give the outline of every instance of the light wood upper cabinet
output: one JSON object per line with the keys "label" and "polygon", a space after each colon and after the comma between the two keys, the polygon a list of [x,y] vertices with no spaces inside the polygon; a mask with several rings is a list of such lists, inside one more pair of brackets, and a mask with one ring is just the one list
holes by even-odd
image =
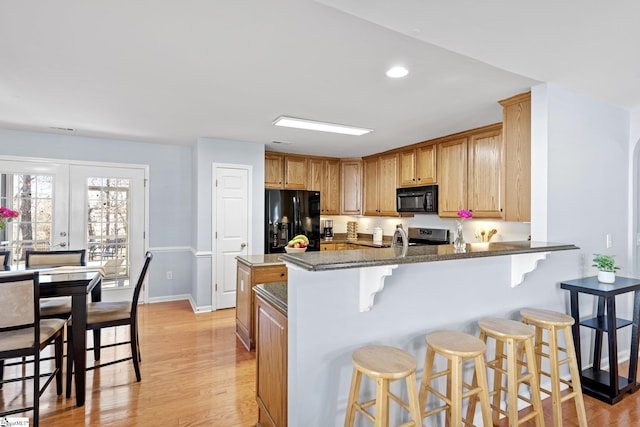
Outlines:
{"label": "light wood upper cabinet", "polygon": [[436,155],[436,143],[426,143],[410,149],[399,152],[400,165],[399,182],[399,187],[410,187],[433,184],[437,182]]}
{"label": "light wood upper cabinet", "polygon": [[468,200],[468,209],[472,211],[475,218],[502,218],[501,188],[502,184],[502,153],[503,149],[501,128],[489,131],[476,134],[470,136],[468,142],[468,184],[467,188]]}
{"label": "light wood upper cabinet", "polygon": [[265,188],[284,188],[283,174],[284,170],[284,156],[280,154],[270,153],[265,153]]}
{"label": "light wood upper cabinet", "polygon": [[265,188],[273,188],[303,190],[307,190],[308,170],[308,161],[307,156],[269,152],[265,154]]}
{"label": "light wood upper cabinet", "polygon": [[468,141],[467,137],[463,137],[439,143],[437,148],[438,160],[438,208],[440,217],[457,217],[458,210],[467,209],[467,167]]}
{"label": "light wood upper cabinet", "polygon": [[347,215],[360,215],[362,212],[362,160],[358,159],[340,160],[341,172],[341,180],[340,189],[341,199],[340,214]]}
{"label": "light wood upper cabinet", "polygon": [[531,221],[531,94],[528,92],[500,101],[503,108],[504,172],[503,186],[504,200],[504,220],[526,222]]}
{"label": "light wood upper cabinet", "polygon": [[286,155],[284,161],[284,176],[285,178],[284,189],[292,189],[305,190],[307,189],[308,169],[308,160],[306,156],[298,156]]}
{"label": "light wood upper cabinet", "polygon": [[333,159],[309,158],[309,173],[308,190],[320,191],[321,195],[321,215],[338,215],[340,211],[340,159]]}
{"label": "light wood upper cabinet", "polygon": [[398,216],[396,209],[396,191],[398,179],[399,165],[398,155],[394,153],[364,159],[363,163],[364,175],[364,199],[363,203],[364,209],[364,215],[373,216]]}

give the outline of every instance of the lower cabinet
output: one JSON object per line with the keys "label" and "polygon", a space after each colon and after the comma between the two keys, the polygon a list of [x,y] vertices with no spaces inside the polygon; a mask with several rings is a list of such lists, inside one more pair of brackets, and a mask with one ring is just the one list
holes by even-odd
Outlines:
{"label": "lower cabinet", "polygon": [[236,307],[236,335],[248,351],[255,347],[255,298],[252,289],[257,284],[266,283],[287,282],[287,268],[284,264],[263,266],[259,265],[248,265],[238,261],[237,266]]}
{"label": "lower cabinet", "polygon": [[288,336],[287,315],[275,307],[260,295],[256,295],[256,396],[259,408],[258,421],[258,426],[267,427],[287,427],[287,353],[288,349],[287,342]]}

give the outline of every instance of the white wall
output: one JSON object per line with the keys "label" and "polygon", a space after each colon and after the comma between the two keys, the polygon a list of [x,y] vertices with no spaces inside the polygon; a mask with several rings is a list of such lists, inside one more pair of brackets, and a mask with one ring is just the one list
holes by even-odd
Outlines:
{"label": "white wall", "polygon": [[[191,245],[189,229],[192,207],[191,191],[183,191],[192,187],[190,172],[191,147],[142,143],[122,140],[104,139],[42,133],[16,131],[0,129],[0,155],[20,156],[34,158],[139,164],[149,165],[149,228],[148,245],[154,253],[154,259],[150,268],[149,287],[149,295],[152,300],[182,298],[190,294],[192,279],[192,271],[189,267],[191,255],[189,249]],[[173,273],[173,280],[166,280],[166,273],[170,269]]]}

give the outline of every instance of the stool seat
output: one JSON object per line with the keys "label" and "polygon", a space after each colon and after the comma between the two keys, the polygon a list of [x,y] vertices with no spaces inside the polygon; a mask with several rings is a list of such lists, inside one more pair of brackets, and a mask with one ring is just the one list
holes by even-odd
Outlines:
{"label": "stool seat", "polygon": [[[572,316],[562,313],[543,309],[523,308],[520,312],[523,322],[535,326],[535,346],[536,360],[539,376],[543,376],[550,378],[551,390],[540,388],[541,391],[551,396],[554,426],[562,426],[562,403],[571,399],[574,400],[579,427],[587,427],[587,419],[581,385],[580,376],[580,368],[577,363],[576,350],[574,346],[573,337],[571,328],[575,321]],[[571,380],[564,379],[560,372],[560,366],[568,365]],[[549,360],[549,372],[542,370],[542,357]],[[565,348],[559,345],[560,332],[564,334]],[[561,383],[567,386],[572,390],[567,393],[561,391]],[[566,355],[563,360],[560,355]]]}
{"label": "stool seat", "polygon": [[[442,412],[446,414],[447,425],[460,425],[460,421],[467,425],[472,425],[472,419],[463,419],[462,414],[463,399],[469,399],[469,406],[475,407],[479,400],[482,413],[483,425],[491,426],[491,410],[489,400],[488,387],[484,357],[486,346],[479,338],[465,333],[454,331],[436,331],[426,335],[427,349],[422,380],[420,385],[419,394],[420,409],[423,419]],[[476,380],[472,386],[463,381],[464,366],[465,362],[473,363]],[[434,372],[436,355],[447,359],[447,367],[444,371]],[[446,392],[442,390],[431,382],[441,377],[446,377]],[[441,404],[429,409],[429,395],[434,395],[435,404]]]}
{"label": "stool seat", "polygon": [[529,320],[529,324],[534,324],[561,327],[570,326],[574,324],[575,320],[570,316],[566,314],[548,310],[528,308],[525,308],[520,311],[521,318]]}
{"label": "stool seat", "polygon": [[452,355],[466,358],[472,358],[484,353],[486,347],[484,343],[478,338],[465,333],[454,331],[438,331],[427,334],[426,339],[430,347],[437,352],[446,355]]}
{"label": "stool seat", "polygon": [[486,318],[478,321],[479,327],[484,330],[502,338],[513,338],[518,340],[522,340],[534,337],[534,329],[522,323],[513,320],[496,318]]}
{"label": "stool seat", "polygon": [[416,370],[417,366],[415,359],[404,351],[396,348],[385,346],[366,346],[355,351],[352,356],[352,360],[355,367],[368,376],[375,378],[389,379],[393,380],[407,377]]}
{"label": "stool seat", "polygon": [[[354,427],[356,413],[360,413],[365,418],[374,423],[374,427],[389,427],[390,409],[390,401],[392,400],[407,411],[411,419],[398,427],[421,427],[421,416],[418,395],[416,375],[417,363],[411,355],[397,348],[387,346],[371,345],[357,349],[352,355],[353,373],[344,427]],[[375,399],[359,402],[359,394],[363,374],[375,381],[376,386]],[[407,390],[407,402],[391,391],[390,386],[391,381],[405,379]],[[371,413],[371,407],[375,407],[375,413]]]}

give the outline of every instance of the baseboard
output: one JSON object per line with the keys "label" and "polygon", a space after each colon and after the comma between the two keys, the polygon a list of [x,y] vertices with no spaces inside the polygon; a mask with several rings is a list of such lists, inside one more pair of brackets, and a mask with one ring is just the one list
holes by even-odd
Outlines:
{"label": "baseboard", "polygon": [[148,303],[154,303],[167,302],[184,300],[188,300],[192,297],[188,294],[183,294],[181,295],[174,295],[158,297],[150,297]]}

